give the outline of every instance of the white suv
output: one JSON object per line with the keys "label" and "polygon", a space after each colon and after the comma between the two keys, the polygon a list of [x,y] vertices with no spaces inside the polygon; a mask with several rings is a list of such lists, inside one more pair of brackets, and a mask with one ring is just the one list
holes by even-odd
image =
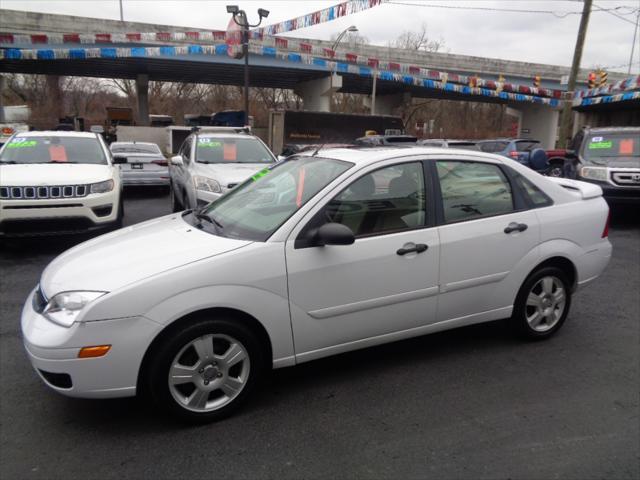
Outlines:
{"label": "white suv", "polygon": [[264,143],[257,137],[248,134],[241,130],[227,127],[210,131],[193,133],[184,141],[177,156],[171,157],[170,168],[170,181],[171,205],[174,212],[180,211],[186,208],[196,208],[208,204],[265,167],[276,162],[276,158]]}
{"label": "white suv", "polygon": [[121,226],[124,213],[122,204],[120,172],[118,166],[114,165],[108,148],[100,136],[93,133],[56,131],[16,133],[0,150],[0,235],[5,237],[44,234],[74,233]]}

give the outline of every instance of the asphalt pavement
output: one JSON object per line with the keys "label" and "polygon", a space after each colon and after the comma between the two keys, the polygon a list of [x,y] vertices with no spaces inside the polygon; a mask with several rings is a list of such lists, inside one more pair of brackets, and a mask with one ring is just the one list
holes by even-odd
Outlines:
{"label": "asphalt pavement", "polygon": [[[29,366],[21,342],[19,319],[22,304],[48,262],[80,239],[42,239],[2,244],[0,251],[0,479],[157,478],[392,478],[639,479],[640,426],[639,421],[640,217],[635,209],[615,210],[610,239],[614,246],[614,258],[602,277],[575,295],[569,319],[559,334],[549,341],[529,343],[513,339],[501,323],[474,326],[351,353],[274,372],[257,396],[232,418],[207,426],[187,427],[160,416],[138,399],[84,400],[65,398],[46,388]],[[163,192],[127,191],[126,224],[169,213],[169,198]]]}

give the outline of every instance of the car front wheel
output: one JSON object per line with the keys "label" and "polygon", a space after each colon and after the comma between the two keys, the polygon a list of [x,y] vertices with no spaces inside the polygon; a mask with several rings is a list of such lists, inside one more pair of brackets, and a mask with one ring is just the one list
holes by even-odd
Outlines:
{"label": "car front wheel", "polygon": [[155,403],[163,409],[186,421],[201,423],[217,420],[228,416],[246,400],[263,374],[266,363],[263,350],[257,338],[251,330],[233,320],[221,319],[202,319],[194,322],[179,332],[167,337],[150,359],[146,385]]}
{"label": "car front wheel", "polygon": [[542,339],[549,338],[561,328],[569,312],[571,301],[571,287],[564,272],[560,269],[555,267],[544,267],[532,273],[524,282],[517,296],[511,321],[512,325],[520,335],[530,339]]}

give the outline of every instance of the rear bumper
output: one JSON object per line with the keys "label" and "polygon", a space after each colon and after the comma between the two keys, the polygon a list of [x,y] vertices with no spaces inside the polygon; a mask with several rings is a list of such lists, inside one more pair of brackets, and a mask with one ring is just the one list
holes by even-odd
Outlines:
{"label": "rear bumper", "polygon": [[600,276],[609,263],[612,255],[612,246],[608,239],[604,239],[602,242],[588,250],[588,251],[578,258],[578,279],[577,286],[580,288],[585,286],[592,282]]}
{"label": "rear bumper", "polygon": [[169,186],[170,181],[168,172],[160,173],[156,172],[152,173],[142,172],[122,172],[122,179],[124,186]]}

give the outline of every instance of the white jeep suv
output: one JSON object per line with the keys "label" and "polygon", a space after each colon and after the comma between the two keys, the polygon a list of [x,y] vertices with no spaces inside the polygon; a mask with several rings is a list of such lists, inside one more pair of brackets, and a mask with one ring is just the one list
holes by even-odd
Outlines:
{"label": "white jeep suv", "polygon": [[239,129],[224,127],[214,131],[196,132],[187,137],[181,147],[178,155],[171,158],[170,167],[170,189],[172,210],[176,212],[184,209],[201,207],[215,200],[262,169],[278,161],[265,144],[257,137],[250,135]]}
{"label": "white jeep suv", "polygon": [[0,237],[75,233],[121,226],[124,213],[122,203],[120,170],[113,162],[108,148],[100,136],[94,133],[57,131],[16,133],[0,150]]}

